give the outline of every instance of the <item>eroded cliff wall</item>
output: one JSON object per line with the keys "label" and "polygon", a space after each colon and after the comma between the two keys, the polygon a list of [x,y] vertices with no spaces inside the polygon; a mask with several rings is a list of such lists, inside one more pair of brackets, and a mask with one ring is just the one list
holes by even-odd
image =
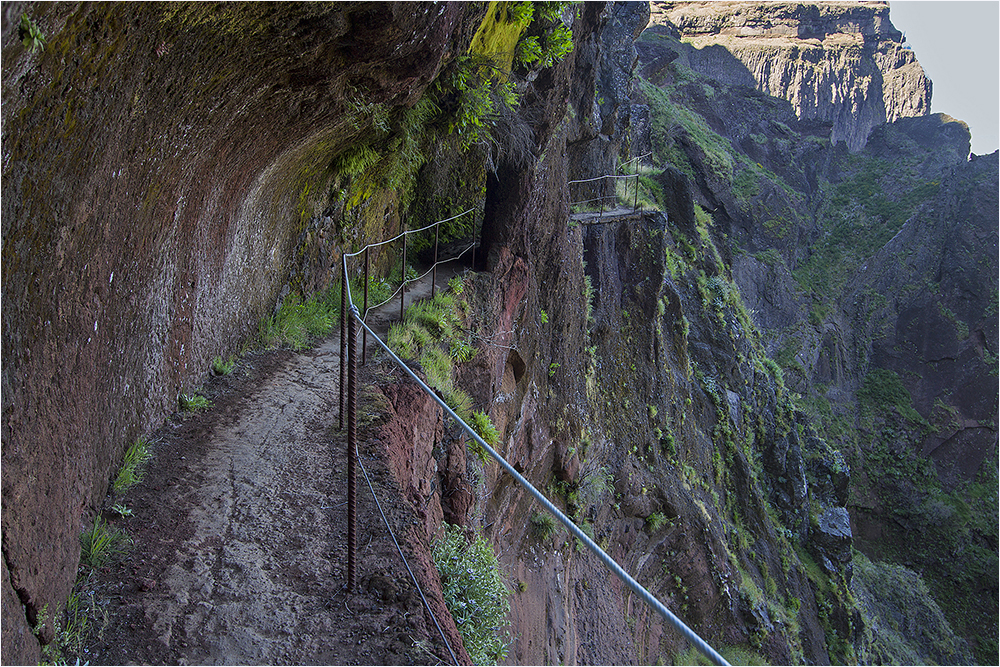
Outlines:
{"label": "eroded cliff wall", "polygon": [[[82,520],[100,502],[126,445],[177,409],[178,395],[199,385],[212,356],[235,353],[288,288],[307,291],[326,285],[342,239],[332,218],[315,215],[328,205],[332,158],[370,131],[375,107],[387,112],[412,106],[435,77],[447,54],[468,42],[485,9],[479,6],[398,3],[317,5],[56,4],[6,3],[3,9],[3,473],[4,646],[37,646],[27,629],[43,607],[64,600],[76,576]],[[30,52],[18,37],[21,12],[28,14],[48,38],[44,51]]]}
{"label": "eroded cliff wall", "polygon": [[746,3],[742,2],[652,2],[652,25],[674,25],[681,37],[695,48],[687,55],[691,69],[730,85],[750,85],[772,96],[790,100],[799,118],[832,122],[831,141],[844,141],[853,151],[862,148],[872,128],[899,118],[930,114],[932,86],[912,51],[906,47],[901,33],[889,22],[889,7],[887,2]]}

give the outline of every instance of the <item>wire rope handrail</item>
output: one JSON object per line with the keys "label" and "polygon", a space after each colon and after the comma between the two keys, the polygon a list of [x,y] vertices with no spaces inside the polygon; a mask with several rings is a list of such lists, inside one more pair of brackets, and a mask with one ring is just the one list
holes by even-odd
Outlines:
{"label": "wire rope handrail", "polygon": [[[393,362],[397,365],[472,438],[523,488],[592,552],[629,588],[697,648],[700,652],[717,665],[729,665],[724,658],[630,575],[578,526],[517,471],[427,385],[416,374],[365,322],[353,300],[349,281],[345,280],[343,284],[343,297],[350,315],[347,319],[350,325],[349,337],[356,339],[355,321],[361,326],[366,335],[370,333]],[[349,415],[348,425],[349,453],[352,447],[356,457],[356,437],[353,433],[356,417]],[[352,353],[349,363],[351,370],[351,386],[356,384],[356,354]],[[347,254],[342,259],[345,279],[347,274]],[[353,485],[349,472],[349,489]],[[353,555],[349,554],[349,563],[353,563]],[[352,412],[357,407],[350,401]],[[349,540],[353,531],[349,526]],[[349,574],[353,570],[349,564]],[[349,471],[353,470],[349,462]],[[352,339],[351,348],[355,345]]]}
{"label": "wire rope handrail", "polygon": [[419,229],[411,230],[404,230],[392,238],[378,242],[370,243],[358,251],[351,253],[344,253],[342,257],[355,257],[360,255],[369,249],[394,242],[410,234],[414,234],[426,231],[437,226],[457,219],[475,210],[471,208],[450,218],[437,221]]}
{"label": "wire rope handrail", "polygon": [[638,168],[638,162],[652,155],[652,151],[643,155],[634,157],[625,162],[619,164],[617,168],[619,172],[624,171],[626,166],[634,162],[637,164],[634,174],[607,174],[595,177],[568,181],[567,185],[577,185],[603,181],[603,190],[600,196],[569,202],[571,206],[584,205],[589,205],[595,202],[601,202],[601,207],[599,215],[603,219],[606,201],[618,202],[619,197],[617,193],[611,195],[607,195],[607,183],[609,179],[626,179],[625,197],[628,198],[628,179],[635,179],[635,190],[633,211],[639,211],[638,195],[639,191],[639,179],[641,175]]}
{"label": "wire rope handrail", "polygon": [[404,564],[422,600],[450,654],[453,662],[456,666],[460,664],[453,650],[425,596],[403,552],[389,523],[366,470],[362,462],[355,443],[355,453],[357,460],[383,521]]}

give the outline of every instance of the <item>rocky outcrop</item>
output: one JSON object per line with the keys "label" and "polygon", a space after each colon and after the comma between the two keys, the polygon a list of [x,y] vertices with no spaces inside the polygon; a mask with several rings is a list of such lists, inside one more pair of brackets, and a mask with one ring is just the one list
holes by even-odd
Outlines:
{"label": "rocky outcrop", "polygon": [[[649,4],[642,2],[612,2],[607,5],[601,18],[603,25],[591,38],[578,44],[576,56],[580,72],[573,82],[572,108],[575,121],[567,143],[570,159],[570,180],[589,179],[616,172],[622,149],[622,143],[627,140],[626,128],[630,109],[634,69],[638,58],[634,41],[649,22]],[[598,185],[594,190],[574,189],[572,196],[581,198],[600,195]]]}
{"label": "rocky outcrop", "polygon": [[902,118],[930,113],[931,83],[901,35],[889,22],[889,8],[886,2],[759,3],[745,2],[653,2],[651,25],[671,24],[692,48],[686,52],[686,63],[695,71],[731,85],[746,85],[791,102],[799,118],[832,122],[831,140],[845,142],[853,151],[862,148],[873,127]]}

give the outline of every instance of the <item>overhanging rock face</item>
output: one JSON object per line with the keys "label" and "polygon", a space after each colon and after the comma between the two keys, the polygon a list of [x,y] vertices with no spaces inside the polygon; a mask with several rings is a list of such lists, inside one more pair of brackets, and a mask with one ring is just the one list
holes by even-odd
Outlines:
{"label": "overhanging rock face", "polygon": [[[305,224],[324,193],[332,157],[368,130],[365,108],[412,106],[437,74],[446,55],[467,44],[483,8],[419,3],[361,3],[268,5],[236,3],[226,6],[12,3],[4,6],[2,34],[3,58],[3,427],[4,662],[37,662],[37,647],[27,628],[45,604],[65,600],[76,574],[82,517],[104,497],[110,473],[125,446],[176,408],[178,394],[198,384],[212,356],[232,352],[270,309],[293,273],[322,287],[334,258],[333,233],[306,233]],[[21,12],[27,13],[48,39],[44,51],[29,52],[17,36]],[[324,257],[325,264],[296,266],[311,257]]]}

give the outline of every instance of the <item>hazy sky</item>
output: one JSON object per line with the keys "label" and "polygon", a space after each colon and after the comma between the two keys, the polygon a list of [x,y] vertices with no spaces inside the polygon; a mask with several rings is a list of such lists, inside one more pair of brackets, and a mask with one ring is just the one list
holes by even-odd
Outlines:
{"label": "hazy sky", "polygon": [[942,112],[966,122],[972,132],[972,152],[976,154],[992,153],[1000,143],[1000,2],[993,0],[961,1],[940,1],[890,0],[890,20],[897,29],[905,33],[907,43],[912,47],[918,60],[933,83],[932,113]]}

